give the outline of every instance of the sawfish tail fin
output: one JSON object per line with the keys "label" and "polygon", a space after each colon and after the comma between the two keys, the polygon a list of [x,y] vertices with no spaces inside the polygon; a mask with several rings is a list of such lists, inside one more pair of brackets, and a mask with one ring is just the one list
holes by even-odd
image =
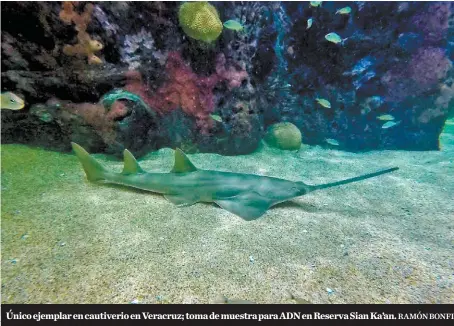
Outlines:
{"label": "sawfish tail fin", "polygon": [[389,173],[395,171],[399,169],[398,167],[395,167],[384,170],[378,171],[373,173],[367,174],[360,176],[343,180],[335,182],[324,184],[312,186],[309,186],[308,192],[338,186],[355,182],[360,181],[378,176],[384,174]]}
{"label": "sawfish tail fin", "polygon": [[105,175],[107,172],[103,166],[97,161],[92,157],[89,154],[84,148],[77,144],[73,142],[71,142],[72,147],[76,155],[81,163],[86,174],[88,180],[92,182],[100,181],[105,179]]}
{"label": "sawfish tail fin", "polygon": [[[73,149],[81,163],[89,181],[94,182],[98,181],[105,180],[108,171],[97,161],[82,147],[76,143],[72,142],[71,144]],[[124,150],[124,167],[122,173],[123,175],[138,174],[146,173],[139,165],[132,153],[128,150]]]}

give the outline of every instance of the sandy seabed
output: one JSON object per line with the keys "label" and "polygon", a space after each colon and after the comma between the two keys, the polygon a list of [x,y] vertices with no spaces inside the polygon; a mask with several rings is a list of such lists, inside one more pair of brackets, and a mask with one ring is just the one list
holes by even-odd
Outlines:
{"label": "sandy seabed", "polygon": [[[135,299],[140,303],[217,303],[222,294],[230,299],[248,300],[260,303],[292,303],[289,293],[314,303],[454,303],[454,146],[448,146],[439,152],[378,151],[356,154],[318,147],[305,147],[297,152],[288,152],[264,147],[252,155],[231,157],[209,154],[187,155],[198,168],[266,175],[314,184],[325,183],[397,166],[400,170],[361,182],[315,192],[272,208],[260,219],[248,222],[214,205],[201,203],[186,207],[176,207],[160,195],[118,187],[88,183],[75,155],[52,152],[20,145],[2,145],[1,237],[2,303],[129,303]],[[173,164],[173,149],[163,149],[145,156],[139,163],[146,171],[168,172]],[[120,172],[123,164],[102,155],[94,155],[108,168]]]}

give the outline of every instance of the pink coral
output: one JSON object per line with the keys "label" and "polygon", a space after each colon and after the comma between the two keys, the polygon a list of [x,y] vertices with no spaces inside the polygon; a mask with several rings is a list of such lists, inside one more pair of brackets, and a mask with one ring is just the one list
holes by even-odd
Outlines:
{"label": "pink coral", "polygon": [[249,76],[245,70],[239,70],[231,66],[226,69],[226,60],[224,54],[220,53],[217,58],[216,63],[216,73],[222,78],[228,82],[229,89],[240,87],[243,80],[244,80]]}
{"label": "pink coral", "polygon": [[216,62],[216,72],[209,76],[200,76],[194,73],[190,67],[184,62],[179,53],[175,52],[170,52],[166,64],[166,70],[167,80],[154,94],[150,96],[150,91],[148,86],[143,81],[139,73],[135,72],[129,72],[127,76],[128,80],[125,89],[140,96],[151,108],[162,114],[180,108],[186,113],[196,118],[197,124],[202,130],[202,132],[206,132],[212,127],[212,119],[208,116],[213,112],[215,105],[215,101],[213,93],[213,89],[219,82],[226,81],[230,90],[240,86],[242,81],[248,76],[247,72],[243,70],[238,70],[232,67],[225,68],[226,61],[224,55],[220,54]]}
{"label": "pink coral", "polygon": [[118,118],[123,117],[127,114],[127,108],[120,102],[114,103],[109,111],[105,109],[102,104],[82,103],[74,103],[67,101],[61,101],[56,99],[48,100],[48,104],[61,104],[62,110],[80,117],[84,120],[86,124],[90,125],[96,132],[107,144],[111,144],[115,142],[116,134],[115,120]]}
{"label": "pink coral", "polygon": [[424,88],[432,86],[440,80],[446,77],[447,73],[452,68],[452,63],[446,55],[444,49],[430,47],[428,48],[419,49],[412,59],[409,65],[409,70],[408,72],[411,77],[420,87]]}
{"label": "pink coral", "polygon": [[424,12],[414,16],[412,20],[413,25],[417,28],[418,31],[422,31],[424,34],[424,39],[429,42],[437,42],[445,38],[446,38],[449,26],[449,22],[450,16],[452,12],[452,3],[448,1],[443,2],[434,2],[428,5],[428,6]]}
{"label": "pink coral", "polygon": [[452,67],[452,63],[446,55],[443,49],[432,47],[419,49],[412,57],[409,62],[405,64],[401,64],[387,72],[381,79],[382,83],[387,87],[387,99],[393,101],[401,101],[410,95],[417,96],[435,86],[441,79],[445,78],[448,72]]}
{"label": "pink coral", "polygon": [[[128,71],[125,75],[127,82],[125,87],[125,90],[140,96],[148,106],[152,107],[154,103],[149,95],[150,90],[147,84],[143,81],[142,76],[139,71]],[[153,108],[160,113],[162,113],[160,110],[153,107]]]}

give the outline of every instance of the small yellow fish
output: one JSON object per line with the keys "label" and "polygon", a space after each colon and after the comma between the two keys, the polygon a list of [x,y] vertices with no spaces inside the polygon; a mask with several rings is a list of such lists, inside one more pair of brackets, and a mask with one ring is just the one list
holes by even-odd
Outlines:
{"label": "small yellow fish", "polygon": [[222,122],[223,121],[221,117],[220,116],[215,114],[211,114],[210,117],[214,120],[220,122]]}
{"label": "small yellow fish", "polygon": [[308,29],[312,26],[313,22],[313,18],[309,18],[307,21],[307,28],[305,29]]}
{"label": "small yellow fish", "polygon": [[235,20],[229,20],[225,22],[224,22],[223,26],[228,29],[236,31],[242,31],[243,29],[243,25],[237,21]]}
{"label": "small yellow fish", "polygon": [[336,11],[336,14],[350,14],[351,12],[351,7],[347,6],[347,7],[342,8]]}
{"label": "small yellow fish", "polygon": [[103,49],[103,44],[100,42],[96,40],[91,40],[90,42],[89,40],[88,47],[93,51],[99,51]]}
{"label": "small yellow fish", "polygon": [[322,106],[326,108],[331,108],[331,104],[328,100],[321,98],[316,98],[316,101]]}
{"label": "small yellow fish", "polygon": [[337,44],[343,42],[342,38],[336,33],[332,32],[325,35],[325,39],[332,43]]}
{"label": "small yellow fish", "polygon": [[331,145],[335,146],[339,146],[339,142],[337,140],[333,139],[325,139],[326,142]]}
{"label": "small yellow fish", "polygon": [[5,93],[1,93],[1,109],[19,110],[23,108],[25,105],[24,100],[15,94],[11,92],[3,92]]}
{"label": "small yellow fish", "polygon": [[315,7],[319,7],[320,5],[320,8],[323,1],[311,1],[310,4],[310,6]]}
{"label": "small yellow fish", "polygon": [[377,117],[378,120],[385,121],[391,121],[395,119],[394,116],[393,116],[389,114],[383,114],[385,115],[381,115]]}

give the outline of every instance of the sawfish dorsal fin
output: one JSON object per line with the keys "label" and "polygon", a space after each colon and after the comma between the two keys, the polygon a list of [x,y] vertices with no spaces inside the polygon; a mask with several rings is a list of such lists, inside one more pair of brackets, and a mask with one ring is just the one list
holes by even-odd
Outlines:
{"label": "sawfish dorsal fin", "polygon": [[175,153],[175,161],[173,169],[170,171],[173,173],[179,173],[192,172],[197,171],[197,169],[192,163],[182,150],[178,148],[176,148]]}
{"label": "sawfish dorsal fin", "polygon": [[124,167],[122,173],[122,174],[126,175],[133,174],[138,174],[145,173],[145,172],[139,165],[132,153],[126,149],[125,151],[124,149]]}

